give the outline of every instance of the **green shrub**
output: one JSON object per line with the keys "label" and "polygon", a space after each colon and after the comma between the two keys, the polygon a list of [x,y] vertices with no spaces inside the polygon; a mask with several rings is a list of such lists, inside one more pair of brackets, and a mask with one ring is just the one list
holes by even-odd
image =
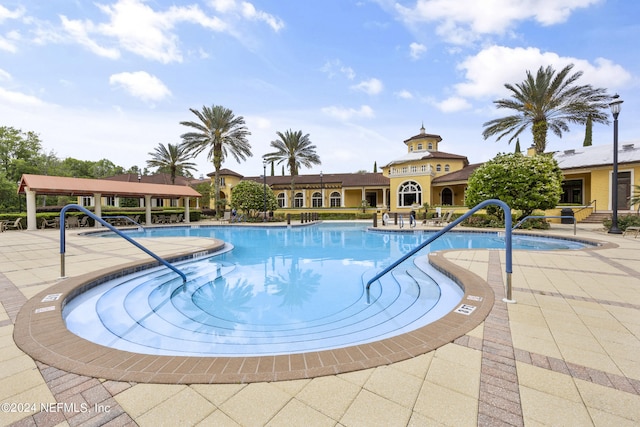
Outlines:
{"label": "green shrub", "polygon": [[[618,217],[618,228],[624,232],[628,227],[635,226],[640,226],[640,216],[636,215],[623,215]],[[612,224],[611,217],[603,221],[604,228],[610,229]]]}

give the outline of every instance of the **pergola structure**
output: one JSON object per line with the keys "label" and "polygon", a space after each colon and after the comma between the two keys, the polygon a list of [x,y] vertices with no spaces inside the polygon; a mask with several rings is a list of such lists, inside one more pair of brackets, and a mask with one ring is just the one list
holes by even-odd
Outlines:
{"label": "pergola structure", "polygon": [[202,195],[189,186],[154,184],[135,182],[126,182],[107,180],[38,175],[24,174],[21,178],[17,193],[26,193],[27,219],[27,230],[37,230],[36,209],[36,195],[61,196],[92,196],[96,199],[95,214],[101,217],[101,197],[106,196],[139,198],[144,196],[146,212],[146,223],[151,224],[151,198],[184,198],[185,214],[185,222],[189,222],[189,201],[191,197],[198,198]]}

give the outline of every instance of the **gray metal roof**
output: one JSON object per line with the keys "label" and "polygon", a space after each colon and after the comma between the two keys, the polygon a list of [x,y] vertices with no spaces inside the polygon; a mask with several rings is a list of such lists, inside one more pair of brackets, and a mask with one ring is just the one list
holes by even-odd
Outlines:
{"label": "gray metal roof", "polygon": [[[569,169],[599,166],[613,165],[613,144],[599,145],[559,151],[554,153],[554,157],[562,170]],[[630,142],[619,143],[618,150],[618,163],[631,163],[640,162],[640,141]]]}

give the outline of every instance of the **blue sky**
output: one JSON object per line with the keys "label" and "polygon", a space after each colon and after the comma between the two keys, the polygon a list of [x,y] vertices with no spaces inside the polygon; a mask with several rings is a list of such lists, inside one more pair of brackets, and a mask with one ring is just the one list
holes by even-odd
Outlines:
{"label": "blue sky", "polygon": [[[177,143],[187,129],[178,122],[197,119],[188,109],[221,104],[246,119],[254,156],[239,165],[231,157],[222,165],[247,176],[262,174],[261,156],[270,151],[269,142],[276,138],[276,131],[297,130],[309,133],[323,164],[300,173],[372,171],[374,162],[381,166],[407,152],[403,141],[418,133],[423,122],[427,132],[442,135],[441,151],[466,155],[471,163],[486,161],[499,152],[511,152],[515,147],[482,137],[482,123],[509,113],[495,110],[492,100],[509,96],[503,84],[523,82],[527,71],[550,65],[558,70],[570,63],[583,74],[578,83],[602,87],[624,99],[620,120],[620,141],[639,143],[640,55],[640,2],[627,0],[343,0],[268,1],[210,0],[173,1],[157,0],[0,0],[0,124],[38,133],[46,151],[83,160],[109,159],[122,167],[145,166],[148,155],[159,143]],[[548,151],[581,147],[585,129],[573,125],[562,139],[548,134]],[[612,126],[595,125],[594,144],[612,144]],[[214,171],[203,153],[196,160],[199,175]],[[531,144],[531,134],[527,131],[520,140],[523,149]]]}

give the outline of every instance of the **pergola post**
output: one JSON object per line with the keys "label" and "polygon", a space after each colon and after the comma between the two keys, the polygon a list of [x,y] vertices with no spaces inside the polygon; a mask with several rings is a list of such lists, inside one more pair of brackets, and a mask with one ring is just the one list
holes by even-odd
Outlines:
{"label": "pergola post", "polygon": [[146,226],[150,226],[152,222],[151,207],[151,195],[146,195],[144,196],[145,204],[145,224]]}
{"label": "pergola post", "polygon": [[[101,217],[102,217],[101,206],[101,193],[94,193],[94,212],[96,216]],[[100,223],[96,221],[94,225],[94,227],[98,228],[101,227]]]}
{"label": "pergola post", "polygon": [[190,198],[187,196],[184,197],[185,215],[184,213],[185,218],[184,219],[185,223],[190,223],[190,208],[189,204],[190,202]]}
{"label": "pergola post", "polygon": [[25,188],[26,199],[27,219],[27,230],[37,230],[36,205],[36,192],[29,189]]}

